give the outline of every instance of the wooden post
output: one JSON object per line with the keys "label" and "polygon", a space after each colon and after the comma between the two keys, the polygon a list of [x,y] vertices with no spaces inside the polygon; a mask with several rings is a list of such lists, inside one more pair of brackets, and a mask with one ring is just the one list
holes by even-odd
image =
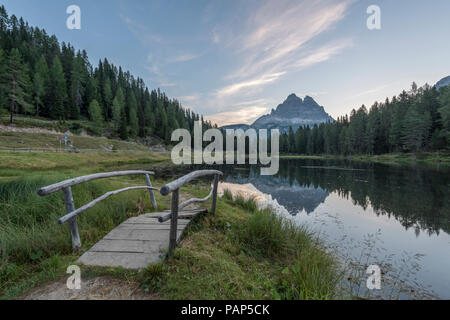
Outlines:
{"label": "wooden post", "polygon": [[[154,208],[157,209],[157,205],[155,197],[153,190],[149,189],[148,192],[149,190],[150,197]],[[147,182],[147,186],[152,187],[151,181],[150,178],[148,174],[145,174],[146,182]]]}
{"label": "wooden post", "polygon": [[217,194],[218,189],[219,175],[216,174],[214,177],[213,188],[212,201],[211,212],[214,216],[216,208]]}
{"label": "wooden post", "polygon": [[[75,215],[74,217],[69,220],[68,222],[70,230],[72,242],[72,246],[74,251],[78,251],[81,247],[81,243],[79,234],[78,229],[77,219]],[[72,194],[71,190],[71,186],[63,188],[63,189],[66,208],[67,213],[69,213],[75,211],[75,208]]]}
{"label": "wooden post", "polygon": [[178,211],[179,193],[179,189],[177,189],[172,192],[171,213],[170,237],[169,247],[169,251],[168,254],[169,258],[173,256],[174,252],[177,242],[177,229]]}

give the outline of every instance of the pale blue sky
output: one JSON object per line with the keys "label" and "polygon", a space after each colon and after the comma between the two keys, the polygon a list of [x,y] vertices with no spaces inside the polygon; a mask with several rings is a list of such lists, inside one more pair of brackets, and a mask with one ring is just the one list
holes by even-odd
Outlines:
{"label": "pale blue sky", "polygon": [[[24,17],[29,23],[46,29],[49,34],[54,34],[62,41],[70,42],[78,49],[86,49],[93,64],[104,57],[145,80],[149,88],[161,88],[169,97],[178,98],[185,107],[189,107],[221,125],[235,123],[248,123],[279,105],[291,92],[300,96],[311,95],[334,117],[346,114],[365,103],[368,107],[376,100],[383,100],[409,88],[412,82],[433,84],[441,78],[450,74],[450,0],[425,0],[341,0],[285,0],[183,0],[172,1],[114,0],[2,0],[9,13]],[[80,5],[82,15],[82,30],[68,30],[66,26],[66,8],[72,4]],[[367,30],[367,7],[373,4],[381,7],[381,30]]]}

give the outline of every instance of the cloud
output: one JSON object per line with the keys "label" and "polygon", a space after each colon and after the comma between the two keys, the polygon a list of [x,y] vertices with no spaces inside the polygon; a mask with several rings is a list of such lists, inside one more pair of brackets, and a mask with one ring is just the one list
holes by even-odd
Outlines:
{"label": "cloud", "polygon": [[330,29],[345,16],[346,10],[354,0],[349,0],[338,2],[329,0],[307,1],[272,0],[267,1],[250,15],[246,29],[236,39],[235,55],[244,63],[224,79],[230,83],[216,91],[217,99],[222,99],[228,96],[235,95],[250,87],[258,88],[278,80],[289,73],[298,71],[319,63],[326,61],[352,45],[352,39],[344,39],[339,42],[332,42],[317,48],[310,43],[312,39]]}
{"label": "cloud", "polygon": [[307,43],[319,35],[330,29],[339,21],[344,18],[347,9],[354,0],[339,1],[329,0],[307,1],[272,0],[267,2],[257,10],[248,20],[247,32],[243,32],[236,42],[238,52],[246,57],[245,62],[238,70],[231,74],[228,78],[238,78],[247,77],[260,72],[267,72],[267,68],[272,68],[274,64],[290,64],[289,62],[297,59],[298,55]]}
{"label": "cloud", "polygon": [[333,56],[338,54],[345,49],[353,46],[353,41],[350,39],[345,39],[335,43],[331,43],[317,49],[307,55],[300,58],[297,62],[293,63],[290,67],[292,68],[301,69],[306,68],[315,64],[326,61],[332,58]]}
{"label": "cloud", "polygon": [[121,20],[127,24],[128,28],[134,35],[138,40],[145,44],[152,43],[163,43],[162,39],[159,35],[155,34],[149,30],[146,26],[137,22],[128,16],[121,14],[120,16]]}
{"label": "cloud", "polygon": [[248,107],[232,111],[223,112],[203,117],[207,120],[217,124],[221,126],[232,124],[236,124],[237,123],[235,119],[239,119],[239,123],[245,123],[249,124],[253,122],[262,115],[267,113],[271,108],[260,106],[254,106]]}
{"label": "cloud", "polygon": [[181,103],[185,102],[186,103],[190,103],[194,101],[197,101],[200,97],[200,95],[198,94],[195,94],[191,95],[181,96],[177,98]]}
{"label": "cloud", "polygon": [[217,91],[217,96],[222,97],[234,94],[246,88],[251,87],[258,86],[269,83],[273,82],[286,73],[284,72],[280,72],[278,73],[264,74],[257,78],[252,79],[232,84],[221,89]]}
{"label": "cloud", "polygon": [[180,55],[169,59],[168,62],[172,63],[185,62],[193,60],[198,58],[202,56],[204,54],[182,54]]}

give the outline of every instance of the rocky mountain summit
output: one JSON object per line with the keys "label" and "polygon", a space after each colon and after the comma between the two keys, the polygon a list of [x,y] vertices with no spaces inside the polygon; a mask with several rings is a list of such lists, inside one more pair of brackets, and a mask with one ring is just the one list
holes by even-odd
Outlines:
{"label": "rocky mountain summit", "polygon": [[437,90],[438,89],[441,87],[442,87],[450,85],[450,76],[448,76],[438,81],[435,86]]}
{"label": "rocky mountain summit", "polygon": [[295,132],[299,126],[314,126],[312,125],[328,122],[334,122],[333,118],[325,112],[324,107],[320,106],[312,97],[306,96],[303,100],[294,94],[290,94],[283,103],[278,105],[276,109],[272,109],[271,113],[260,117],[250,126],[242,124],[233,125],[222,127],[225,129],[232,129],[241,128],[245,130],[249,128],[260,129],[274,129],[278,128],[281,132],[288,132],[291,126]]}

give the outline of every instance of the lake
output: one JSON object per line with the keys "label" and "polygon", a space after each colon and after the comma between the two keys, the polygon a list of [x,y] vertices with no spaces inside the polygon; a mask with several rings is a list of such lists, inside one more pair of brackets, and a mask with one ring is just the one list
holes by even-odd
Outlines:
{"label": "lake", "polygon": [[[359,163],[346,161],[285,159],[280,161],[280,170],[276,176],[260,176],[258,166],[223,166],[219,168],[225,173],[223,187],[246,190],[250,193],[258,193],[281,214],[284,214],[299,224],[305,224],[319,235],[329,249],[341,259],[345,270],[345,286],[350,294],[372,297],[410,299],[415,298],[429,298],[450,299],[450,171],[446,168],[429,168]],[[378,265],[382,273],[380,290],[369,290],[366,286],[367,277],[366,268],[370,265]]]}

